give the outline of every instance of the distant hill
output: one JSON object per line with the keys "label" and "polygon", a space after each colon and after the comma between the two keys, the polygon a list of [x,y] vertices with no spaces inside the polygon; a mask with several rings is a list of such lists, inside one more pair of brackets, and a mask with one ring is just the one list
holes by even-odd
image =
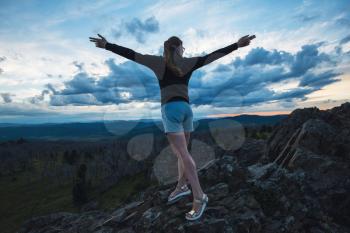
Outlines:
{"label": "distant hill", "polygon": [[0,123],[0,127],[4,127],[13,126],[17,126],[21,124],[11,123]]}
{"label": "distant hill", "polygon": [[[71,139],[75,140],[86,139],[98,139],[114,137],[129,137],[136,134],[145,133],[163,134],[163,126],[161,120],[144,119],[139,121],[132,120],[102,121],[82,123],[83,122],[63,123],[27,124],[16,124],[0,123],[0,141],[11,140],[15,140],[20,138],[33,139],[44,139],[48,140],[65,139]],[[195,130],[208,130],[208,122],[224,119],[231,119],[248,126],[269,125],[274,125],[289,115],[260,116],[258,115],[239,115],[241,116],[218,118],[207,118],[198,120],[198,125]],[[222,127],[225,127],[225,121],[223,121]]]}
{"label": "distant hill", "polygon": [[215,124],[218,125],[221,129],[221,127],[225,127],[226,123],[224,120],[229,119],[234,120],[242,124],[242,125],[249,126],[270,125],[274,125],[279,122],[283,119],[287,117],[289,115],[278,115],[268,116],[252,115],[242,114],[242,115],[231,117],[212,118],[200,119],[199,122],[200,124],[197,129],[199,130],[203,129],[207,129],[208,123],[214,120],[222,120],[222,126],[219,125],[221,124]]}

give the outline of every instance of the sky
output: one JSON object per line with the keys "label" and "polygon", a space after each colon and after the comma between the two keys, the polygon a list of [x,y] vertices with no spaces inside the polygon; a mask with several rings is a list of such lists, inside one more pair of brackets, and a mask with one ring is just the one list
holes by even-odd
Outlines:
{"label": "sky", "polygon": [[249,46],[243,47],[195,71],[189,82],[189,97],[195,119],[244,114],[270,115],[277,114],[287,114],[297,108],[313,107],[328,109],[350,100],[350,32],[350,5],[348,0],[328,1],[276,1],[245,0],[217,1],[194,0],[166,1],[118,0],[80,1],[0,0],[0,123],[82,122],[108,120],[161,119],[160,92],[157,78],[149,68],[104,49],[98,48],[88,38],[102,34],[108,42],[125,46],[143,54],[163,55],[163,42],[172,36],[180,37],[186,49],[183,56],[188,57],[204,55],[238,41],[244,35],[255,35]]}

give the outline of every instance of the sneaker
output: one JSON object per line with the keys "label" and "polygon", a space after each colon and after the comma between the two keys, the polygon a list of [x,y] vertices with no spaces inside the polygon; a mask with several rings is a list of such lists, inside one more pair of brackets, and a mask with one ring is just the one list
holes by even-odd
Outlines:
{"label": "sneaker", "polygon": [[171,196],[171,194],[168,198],[168,203],[166,204],[172,204],[178,201],[187,195],[189,195],[191,194],[191,190],[188,188],[187,184],[184,185],[179,188],[177,187],[176,186],[175,193],[176,191],[175,195]]}
{"label": "sneaker", "polygon": [[195,197],[194,202],[200,203],[202,204],[200,208],[197,212],[193,209],[185,214],[185,218],[188,220],[195,220],[199,219],[202,215],[206,207],[208,202],[208,198],[207,194],[203,193],[203,194],[202,198],[198,199],[196,199]]}

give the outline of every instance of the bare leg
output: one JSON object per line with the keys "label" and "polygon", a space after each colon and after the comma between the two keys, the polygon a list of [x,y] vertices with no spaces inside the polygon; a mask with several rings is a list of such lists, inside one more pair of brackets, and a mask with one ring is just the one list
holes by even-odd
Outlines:
{"label": "bare leg", "polygon": [[172,150],[177,157],[178,159],[178,182],[175,189],[169,196],[171,197],[176,195],[177,193],[183,191],[180,189],[185,183],[187,184],[189,183],[185,175],[184,171],[184,167],[183,162],[181,156],[179,152],[175,146],[174,144],[170,143]]}
{"label": "bare leg", "polygon": [[[181,156],[178,156],[178,175],[179,173],[178,182],[178,186],[180,186],[180,187],[185,184],[187,184],[189,183],[184,173],[184,171],[183,162]],[[186,142],[187,146],[188,146],[190,138],[190,132],[185,132]]]}
{"label": "bare leg", "polygon": [[180,187],[184,185],[184,184],[188,184],[188,181],[184,173],[183,161],[182,161],[181,157],[178,157],[178,186]]}
{"label": "bare leg", "polygon": [[[175,148],[175,153],[180,155],[180,158],[181,156],[184,167],[184,173],[191,185],[193,193],[193,197],[198,199],[202,197],[203,193],[203,191],[200,185],[197,173],[197,170],[195,162],[190,154],[187,149],[187,144],[186,140],[185,135],[182,131],[178,133],[169,133],[168,132],[167,137],[174,150]],[[195,202],[193,202],[193,209],[197,211],[199,208],[201,204],[199,204]]]}

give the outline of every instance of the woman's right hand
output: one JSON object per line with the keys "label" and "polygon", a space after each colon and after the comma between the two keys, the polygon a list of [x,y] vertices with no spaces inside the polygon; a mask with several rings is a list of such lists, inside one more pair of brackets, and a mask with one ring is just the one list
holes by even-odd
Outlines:
{"label": "woman's right hand", "polygon": [[257,36],[253,35],[251,36],[247,35],[242,37],[237,41],[238,47],[243,47],[249,45],[251,40],[255,38]]}
{"label": "woman's right hand", "polygon": [[102,48],[106,48],[105,47],[107,43],[107,41],[104,37],[99,34],[97,34],[97,35],[102,38],[97,38],[89,37],[91,42],[95,42],[96,47]]}

